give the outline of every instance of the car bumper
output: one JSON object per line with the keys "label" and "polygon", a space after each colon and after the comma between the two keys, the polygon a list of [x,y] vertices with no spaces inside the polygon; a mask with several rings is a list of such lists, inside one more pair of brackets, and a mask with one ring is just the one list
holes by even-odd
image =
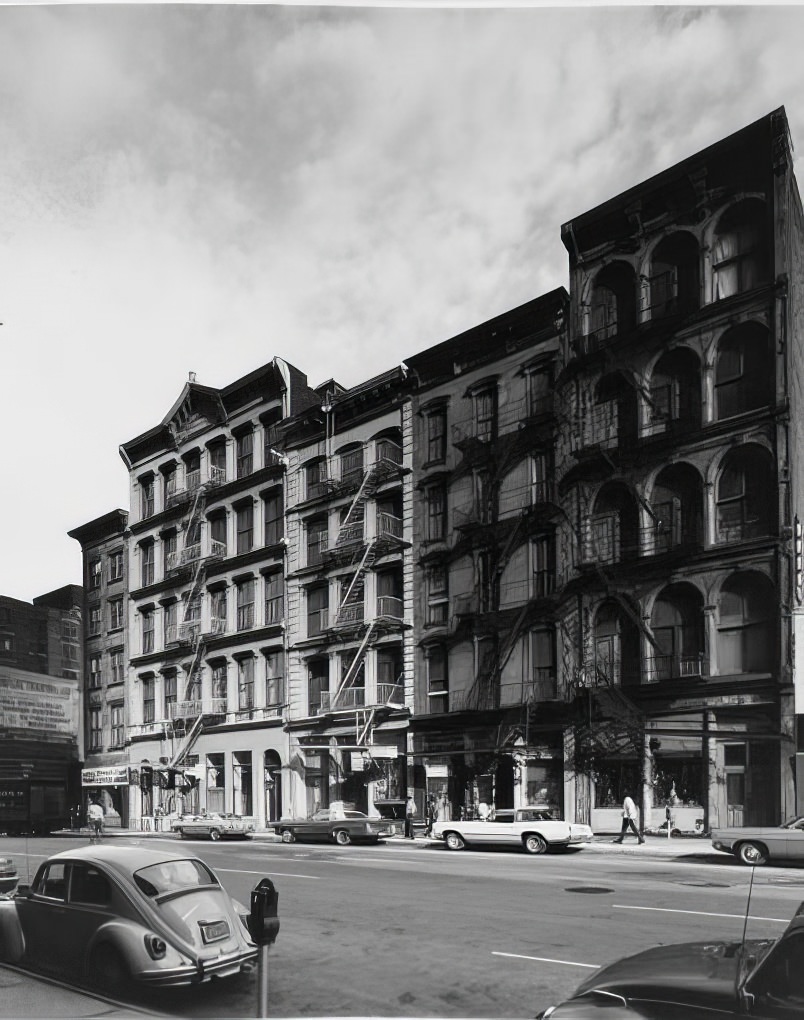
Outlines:
{"label": "car bumper", "polygon": [[250,969],[256,961],[258,949],[252,951],[213,961],[200,961],[194,965],[190,964],[170,969],[144,971],[135,975],[137,981],[145,985],[161,987],[198,984],[216,977],[225,977],[237,974],[244,969]]}

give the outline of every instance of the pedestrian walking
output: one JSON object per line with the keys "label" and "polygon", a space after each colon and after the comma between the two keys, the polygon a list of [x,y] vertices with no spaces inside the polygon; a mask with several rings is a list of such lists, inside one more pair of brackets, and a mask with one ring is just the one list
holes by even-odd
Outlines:
{"label": "pedestrian walking", "polygon": [[87,811],[87,819],[90,829],[90,840],[91,844],[100,843],[102,835],[104,815],[103,808],[96,802],[91,802]]}
{"label": "pedestrian walking", "polygon": [[428,797],[426,813],[427,820],[426,835],[430,836],[432,832],[433,827],[438,815],[438,807],[435,795],[431,794]]}
{"label": "pedestrian walking", "polygon": [[630,828],[638,840],[639,845],[643,844],[645,841],[636,824],[638,813],[635,803],[630,795],[626,794],[623,802],[622,819],[622,826],[620,836],[613,841],[615,843],[623,843],[624,837]]}
{"label": "pedestrian walking", "polygon": [[417,811],[413,796],[409,794],[406,799],[405,812],[405,838],[410,839],[414,839],[413,830],[413,819],[415,818]]}

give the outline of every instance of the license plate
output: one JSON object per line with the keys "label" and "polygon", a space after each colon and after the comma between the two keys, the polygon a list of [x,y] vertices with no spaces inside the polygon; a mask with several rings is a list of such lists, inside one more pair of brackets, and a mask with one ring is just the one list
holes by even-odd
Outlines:
{"label": "license plate", "polygon": [[229,935],[229,924],[225,921],[220,921],[216,922],[199,922],[203,942],[208,943],[225,938]]}

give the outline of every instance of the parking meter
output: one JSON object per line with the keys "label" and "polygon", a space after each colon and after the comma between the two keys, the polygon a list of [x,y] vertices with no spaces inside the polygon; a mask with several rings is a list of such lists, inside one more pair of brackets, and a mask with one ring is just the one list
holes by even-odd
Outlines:
{"label": "parking meter", "polygon": [[251,892],[250,913],[248,917],[248,923],[249,931],[254,942],[260,946],[266,946],[275,943],[280,924],[278,916],[278,892],[270,878],[263,878]]}
{"label": "parking meter", "polygon": [[249,931],[254,942],[259,946],[257,991],[258,995],[257,1017],[264,1018],[268,1016],[268,949],[275,941],[279,930],[278,905],[278,893],[272,881],[264,877],[251,892],[250,913],[247,920]]}

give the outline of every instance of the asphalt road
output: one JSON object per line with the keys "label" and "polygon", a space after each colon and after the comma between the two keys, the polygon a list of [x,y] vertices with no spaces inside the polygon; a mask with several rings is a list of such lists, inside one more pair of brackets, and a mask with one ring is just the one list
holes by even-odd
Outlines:
{"label": "asphalt road", "polygon": [[[647,947],[689,940],[739,939],[742,934],[751,871],[727,860],[715,863],[583,850],[533,858],[516,851],[449,852],[440,847],[394,842],[375,847],[334,847],[304,844],[172,842],[178,850],[196,852],[216,870],[231,894],[247,904],[251,888],[266,874],[279,890],[280,933],[269,953],[269,1016],[533,1017],[542,1007],[564,998],[597,967]],[[255,1016],[257,1002],[256,973],[198,988],[153,992],[139,1003],[166,1015],[219,1018]],[[804,897],[804,868],[765,868],[755,871],[748,937],[770,937],[780,934]],[[74,844],[74,840],[30,840],[27,850],[32,871],[45,855]],[[0,851],[14,856],[24,882],[24,841],[3,839]]]}

